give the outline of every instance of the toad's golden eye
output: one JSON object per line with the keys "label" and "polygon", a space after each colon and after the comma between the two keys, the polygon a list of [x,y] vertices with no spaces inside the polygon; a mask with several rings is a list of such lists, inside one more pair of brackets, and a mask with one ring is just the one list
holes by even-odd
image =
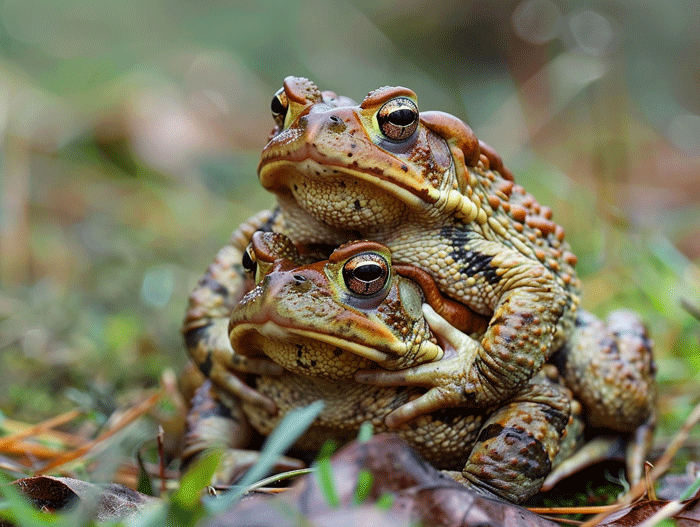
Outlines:
{"label": "toad's golden eye", "polygon": [[363,296],[370,296],[382,290],[389,278],[389,265],[383,257],[375,253],[368,252],[360,254],[349,259],[343,267],[342,272],[344,281],[347,288],[353,293]]}
{"label": "toad's golden eye", "polygon": [[241,263],[244,270],[246,274],[250,279],[255,280],[256,276],[257,264],[255,257],[252,250],[252,247],[249,245],[246,250],[243,254]]}
{"label": "toad's golden eye", "polygon": [[419,120],[419,116],[418,109],[414,101],[405,97],[398,97],[385,103],[379,110],[377,114],[377,119],[381,132],[389,139],[395,141],[401,141],[408,138],[413,135],[418,126]]}
{"label": "toad's golden eye", "polygon": [[284,88],[280,88],[275,94],[271,102],[271,110],[274,121],[281,128],[283,128],[285,118],[288,108],[288,100]]}

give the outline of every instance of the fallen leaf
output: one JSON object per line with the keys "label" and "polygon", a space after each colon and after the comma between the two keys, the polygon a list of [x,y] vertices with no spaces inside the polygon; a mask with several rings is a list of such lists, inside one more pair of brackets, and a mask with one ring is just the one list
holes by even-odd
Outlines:
{"label": "fallen leaf", "polygon": [[[513,504],[489,499],[466,488],[432,467],[415,453],[403,440],[393,434],[380,434],[363,443],[352,442],[331,458],[331,478],[340,502],[339,507],[331,507],[327,502],[316,473],[302,478],[285,493],[272,499],[256,495],[245,500],[204,524],[208,527],[251,525],[253,519],[256,525],[273,525],[277,527],[296,525],[300,516],[317,526],[329,525],[334,527],[376,524],[413,526],[417,521],[426,526],[502,526],[555,527],[556,524]],[[358,506],[354,504],[357,484],[361,471],[371,473],[371,486],[363,503]],[[387,511],[373,505],[387,495],[391,496],[391,504]]]}
{"label": "fallen leaf", "polygon": [[58,512],[80,503],[89,508],[94,508],[94,519],[99,521],[114,520],[120,520],[159,501],[155,498],[147,496],[122,485],[116,484],[110,484],[103,487],[79,480],[65,477],[37,476],[18,480],[12,483],[22,495],[27,497],[35,507],[50,512]]}

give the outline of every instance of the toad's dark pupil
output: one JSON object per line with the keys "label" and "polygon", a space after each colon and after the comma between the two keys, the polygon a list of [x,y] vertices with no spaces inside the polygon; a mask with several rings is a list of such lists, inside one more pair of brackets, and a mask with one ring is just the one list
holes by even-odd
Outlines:
{"label": "toad's dark pupil", "polygon": [[358,266],[354,269],[352,273],[354,277],[358,280],[365,282],[371,282],[378,279],[382,277],[384,270],[381,266],[375,263],[366,263]]}
{"label": "toad's dark pupil", "polygon": [[387,117],[387,121],[398,126],[406,126],[412,123],[415,119],[415,114],[412,110],[405,108],[392,111]]}
{"label": "toad's dark pupil", "polygon": [[255,268],[255,263],[252,259],[247,251],[243,253],[242,260],[242,265],[245,271],[250,272],[252,272]]}
{"label": "toad's dark pupil", "polygon": [[280,100],[278,96],[274,96],[271,102],[271,110],[273,114],[281,114],[285,113],[286,109],[285,107]]}

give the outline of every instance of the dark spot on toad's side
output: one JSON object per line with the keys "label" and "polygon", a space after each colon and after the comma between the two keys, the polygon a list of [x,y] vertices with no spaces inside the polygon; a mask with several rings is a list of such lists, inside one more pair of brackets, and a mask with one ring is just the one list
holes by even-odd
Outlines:
{"label": "dark spot on toad's side", "polygon": [[209,351],[203,361],[197,364],[197,366],[202,373],[203,373],[205,377],[209,377],[209,375],[214,364],[211,358],[211,351]]}
{"label": "dark spot on toad's side", "polygon": [[280,214],[280,210],[277,206],[273,211],[269,219],[264,224],[260,226],[258,230],[264,232],[272,232],[273,226],[277,220]]}
{"label": "dark spot on toad's side", "polygon": [[211,415],[221,418],[229,419],[237,421],[232,414],[232,411],[230,407],[224,404],[217,400],[213,411]]}
{"label": "dark spot on toad's side", "polygon": [[198,364],[200,371],[207,377],[209,377],[211,371],[213,366],[212,355],[211,351],[207,353],[205,360],[202,363]]}
{"label": "dark spot on toad's side", "polygon": [[504,427],[502,425],[494,423],[487,426],[482,429],[477,440],[479,442],[484,442],[494,438],[498,436],[502,433]]}
{"label": "dark spot on toad's side", "polygon": [[[210,380],[206,380],[195,392],[190,402],[192,410],[188,416],[188,423],[192,426],[191,422],[201,423],[205,418],[216,417],[222,417],[228,419],[236,420],[232,414],[231,409],[216,398],[212,393],[212,384]],[[201,424],[200,425],[194,424],[193,429],[202,428]]]}
{"label": "dark spot on toad's side", "polygon": [[408,166],[404,164],[401,165],[401,170],[405,172],[408,172]]}
{"label": "dark spot on toad's side", "polygon": [[219,296],[226,297],[230,294],[228,288],[210,276],[207,276],[200,280],[200,285],[208,288],[214,293]]}
{"label": "dark spot on toad's side", "polygon": [[361,209],[361,205],[358,199],[354,201],[354,206],[355,210],[359,210]]}
{"label": "dark spot on toad's side", "polygon": [[559,372],[563,375],[567,370],[567,364],[569,359],[570,348],[565,344],[550,357],[549,362],[556,366]]}
{"label": "dark spot on toad's side", "polygon": [[440,235],[449,240],[453,250],[451,255],[454,260],[462,265],[460,272],[469,276],[482,276],[488,283],[493,285],[498,283],[500,279],[496,272],[497,268],[492,266],[491,263],[493,256],[478,251],[464,249],[474,237],[470,231],[452,226],[446,226],[441,229]]}
{"label": "dark spot on toad's side", "polygon": [[652,356],[649,368],[650,373],[652,376],[656,375],[657,371],[657,365],[655,361]]}
{"label": "dark spot on toad's side", "polygon": [[599,341],[599,345],[601,349],[606,349],[610,355],[615,357],[619,357],[620,353],[617,340],[609,336],[605,336]]}
{"label": "dark spot on toad's side", "polygon": [[190,329],[184,332],[184,337],[185,343],[188,349],[194,348],[202,341],[206,340],[211,326],[213,325],[211,321],[204,325]]}
{"label": "dark spot on toad's side", "polygon": [[560,436],[562,434],[569,420],[569,415],[559,410],[549,406],[545,406],[541,409],[547,422],[551,424],[555,429]]}
{"label": "dark spot on toad's side", "polygon": [[499,278],[496,273],[496,269],[490,265],[493,256],[480,253],[476,251],[466,251],[459,247],[457,247],[456,259],[464,264],[460,271],[468,276],[482,275],[489,284],[495,284],[499,282]]}

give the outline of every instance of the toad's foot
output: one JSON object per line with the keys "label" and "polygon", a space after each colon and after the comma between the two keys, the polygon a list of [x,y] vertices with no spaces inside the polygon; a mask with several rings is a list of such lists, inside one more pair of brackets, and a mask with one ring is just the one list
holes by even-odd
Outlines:
{"label": "toad's foot", "polygon": [[[264,409],[273,415],[277,413],[277,406],[270,398],[261,394],[256,390],[248,385],[234,373],[221,366],[221,363],[215,363],[209,372],[208,376],[216,385],[225,390],[232,395],[247,403]],[[261,360],[253,360],[253,362],[246,362],[247,372],[269,375],[280,375],[283,370],[280,366],[269,361]]]}
{"label": "toad's foot", "polygon": [[237,374],[272,375],[280,375],[284,370],[280,365],[267,359],[248,357],[234,352],[226,337],[227,333],[228,321],[221,319],[215,319],[205,326],[185,332],[186,340],[190,345],[190,351],[198,367],[202,373],[219,387],[232,395],[249,404],[266,409],[270,413],[274,415],[277,411],[277,407],[271,399],[261,394],[241,380]]}
{"label": "toad's foot", "polygon": [[469,374],[480,344],[457,329],[438,314],[427,304],[423,304],[423,313],[430,326],[431,330],[441,341],[445,350],[444,356],[438,361],[399,371],[368,371],[358,372],[354,377],[358,382],[381,386],[393,386],[416,385],[424,386],[429,388],[425,394],[399,407],[387,416],[385,422],[387,426],[394,428],[417,417],[446,407],[469,406],[474,399],[472,385],[469,380]]}

